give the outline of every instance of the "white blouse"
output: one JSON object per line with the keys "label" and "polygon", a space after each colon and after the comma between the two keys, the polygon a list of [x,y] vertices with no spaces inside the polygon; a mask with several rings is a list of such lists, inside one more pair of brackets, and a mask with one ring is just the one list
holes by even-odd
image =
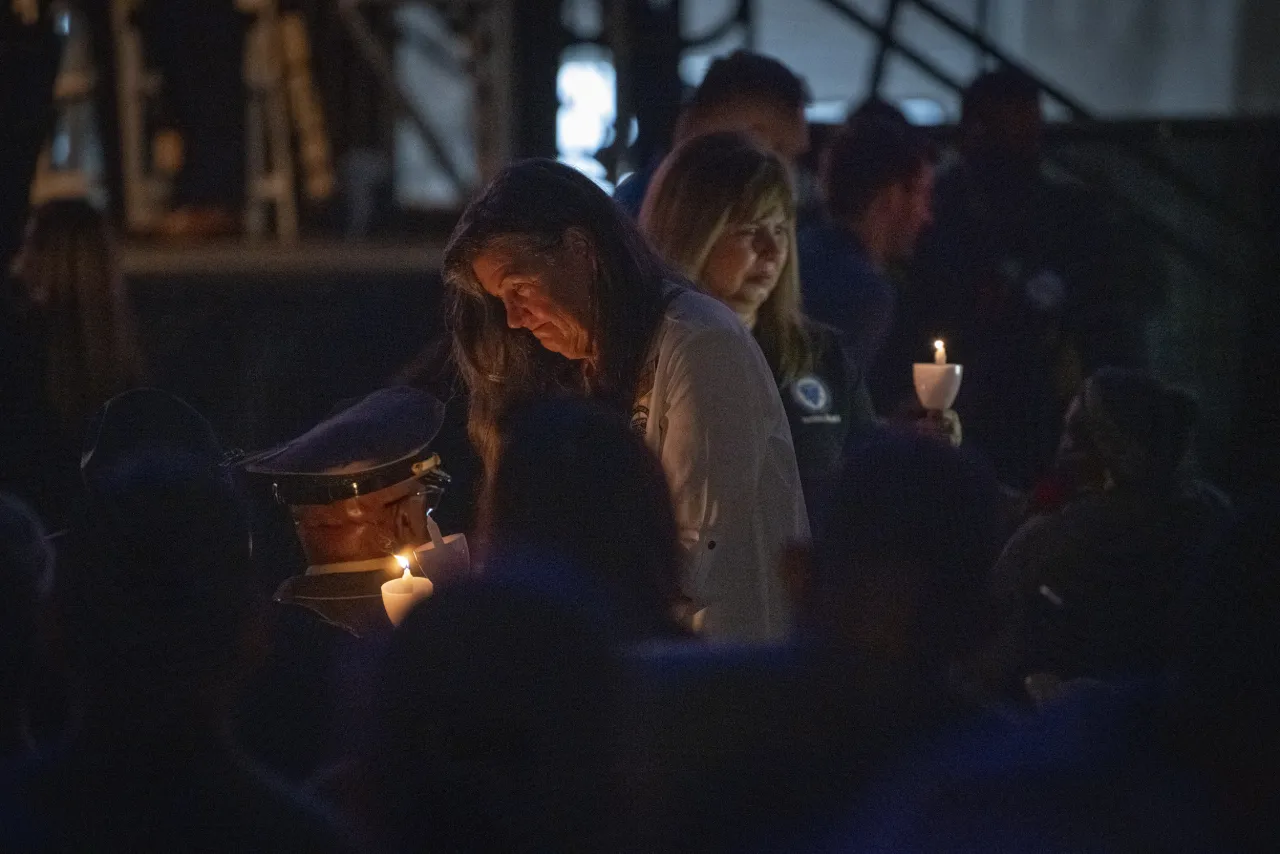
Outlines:
{"label": "white blouse", "polygon": [[780,574],[783,553],[788,543],[809,540],[809,526],[789,427],[773,375],[752,335],[732,311],[714,299],[691,290],[681,290],[669,303],[651,348],[652,385],[642,379],[633,422],[660,461],[669,482],[682,543],[687,551],[687,591],[705,611],[703,627],[708,636],[771,640],[787,633],[791,619]]}

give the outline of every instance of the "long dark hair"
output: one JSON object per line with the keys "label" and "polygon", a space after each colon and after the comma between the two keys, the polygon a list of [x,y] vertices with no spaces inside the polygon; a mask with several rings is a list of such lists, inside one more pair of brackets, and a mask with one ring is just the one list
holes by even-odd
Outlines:
{"label": "long dark hair", "polygon": [[[621,412],[630,410],[644,359],[663,311],[663,280],[673,277],[626,216],[603,191],[577,170],[549,160],[535,159],[508,165],[466,209],[445,251],[444,272],[455,361],[470,392],[468,431],[491,476],[500,450],[498,424],[515,405],[543,397],[570,394],[589,396]],[[582,366],[544,350],[527,330],[508,329],[502,302],[484,292],[471,265],[480,254],[499,245],[544,253],[561,244],[569,228],[588,234],[596,252],[597,270],[590,297],[589,335],[599,357],[589,377]]]}
{"label": "long dark hair", "polygon": [[88,416],[111,397],[140,382],[143,373],[141,353],[126,290],[117,268],[114,243],[103,216],[81,199],[49,202],[36,210],[21,258],[27,319],[37,327],[46,345],[45,391],[48,400],[67,430],[77,435]]}

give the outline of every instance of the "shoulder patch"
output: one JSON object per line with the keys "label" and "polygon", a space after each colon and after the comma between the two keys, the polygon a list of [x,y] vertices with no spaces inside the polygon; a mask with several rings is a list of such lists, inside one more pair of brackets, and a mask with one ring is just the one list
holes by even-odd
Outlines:
{"label": "shoulder patch", "polygon": [[807,412],[814,413],[826,411],[831,403],[831,394],[825,383],[817,377],[812,375],[804,375],[793,382],[791,392],[793,398],[798,405]]}

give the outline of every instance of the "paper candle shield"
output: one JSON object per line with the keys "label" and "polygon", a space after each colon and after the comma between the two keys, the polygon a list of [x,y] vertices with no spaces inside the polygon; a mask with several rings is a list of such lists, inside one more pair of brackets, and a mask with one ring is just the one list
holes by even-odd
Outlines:
{"label": "paper candle shield", "polygon": [[939,411],[951,408],[961,386],[962,364],[948,364],[940,365],[928,363],[915,363],[913,367],[913,382],[919,401],[926,410]]}

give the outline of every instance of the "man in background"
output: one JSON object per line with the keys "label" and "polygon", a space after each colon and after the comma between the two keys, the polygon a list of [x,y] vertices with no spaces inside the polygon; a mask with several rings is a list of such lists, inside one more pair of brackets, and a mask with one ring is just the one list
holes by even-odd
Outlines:
{"label": "man in background", "polygon": [[1004,484],[1027,489],[1051,462],[1065,408],[1084,375],[1099,365],[1137,362],[1141,340],[1112,293],[1114,252],[1103,213],[1079,188],[1047,178],[1041,170],[1043,123],[1037,83],[1016,70],[1003,69],[978,76],[963,95],[957,164],[938,179],[933,228],[921,244],[910,279],[911,311],[922,349],[932,337],[945,338],[951,361],[964,364],[964,380],[956,406],[966,423],[966,439],[990,458]]}
{"label": "man in background", "polygon": [[146,0],[138,14],[148,59],[161,70],[172,115],[183,140],[183,157],[174,185],[174,208],[157,225],[160,235],[171,238],[210,237],[238,232],[245,185],[245,122],[246,104],[242,70],[247,18],[237,10],[234,0]]}
{"label": "man in background", "polygon": [[[794,163],[809,149],[809,131],[804,109],[811,97],[804,80],[776,59],[748,51],[739,50],[713,62],[682,113],[674,135],[673,148],[692,138],[719,131],[747,132],[786,163]],[[634,217],[638,216],[649,183],[661,157],[620,183],[613,196],[622,208]]]}
{"label": "man in background", "polygon": [[[877,407],[882,413],[895,407],[903,391],[909,392],[910,362],[920,360],[906,341],[907,335],[896,333],[900,301],[897,285],[889,278],[889,268],[909,257],[923,228],[931,222],[934,175],[934,148],[927,136],[898,117],[870,111],[856,116],[838,132],[828,151],[821,180],[826,216],[823,221],[808,223],[798,232],[798,248],[805,309],[810,316],[842,331],[847,354],[866,370]],[[881,354],[892,334],[893,340],[888,353]]]}

